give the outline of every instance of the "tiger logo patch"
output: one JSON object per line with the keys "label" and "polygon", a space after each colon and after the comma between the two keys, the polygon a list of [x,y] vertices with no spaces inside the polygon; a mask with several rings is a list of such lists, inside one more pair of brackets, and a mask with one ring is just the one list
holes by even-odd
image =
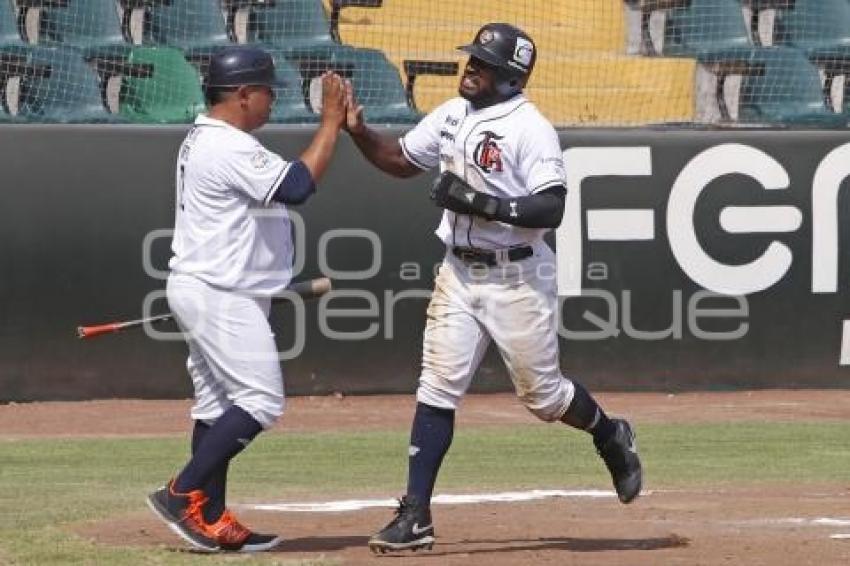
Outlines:
{"label": "tiger logo patch", "polygon": [[484,173],[501,172],[503,169],[501,154],[501,149],[496,142],[503,139],[505,136],[500,136],[491,131],[485,131],[480,134],[483,138],[477,145],[473,153],[473,158],[475,163]]}

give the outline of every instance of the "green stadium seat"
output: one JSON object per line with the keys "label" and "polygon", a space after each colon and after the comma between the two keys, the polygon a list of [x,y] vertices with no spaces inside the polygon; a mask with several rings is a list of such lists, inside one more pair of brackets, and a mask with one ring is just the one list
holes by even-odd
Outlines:
{"label": "green stadium seat", "polygon": [[841,46],[850,47],[850,2],[846,0],[794,0],[793,4],[786,2],[777,7],[773,26],[773,44],[791,46],[805,49],[820,48],[835,48]]}
{"label": "green stadium seat", "polygon": [[810,59],[824,73],[823,96],[829,108],[835,108],[838,104],[833,101],[832,90],[836,77],[844,76],[844,85],[841,101],[842,113],[850,117],[850,2],[846,0],[796,0],[791,4],[786,3],[777,7],[774,23],[772,40],[775,45],[783,45],[802,49]]}
{"label": "green stadium seat", "polygon": [[320,0],[292,0],[269,2],[262,0],[225,0],[225,5],[231,6],[228,19],[232,37],[237,38],[242,34],[236,27],[236,14],[241,10],[247,10],[247,27],[244,42],[261,43],[286,48],[297,45],[317,45],[334,43],[330,31],[330,24]]}
{"label": "green stadium seat", "polygon": [[[839,127],[846,123],[847,119],[830,111],[824,103],[818,71],[799,50],[780,47],[742,48],[704,52],[698,55],[699,62],[714,70],[722,80],[731,75],[742,75],[739,97],[738,121],[743,123],[796,125],[822,127]],[[718,102],[724,114],[724,104],[718,95]]]}
{"label": "green stadium seat", "polygon": [[7,1],[0,1],[0,46],[19,46],[25,44],[18,31],[17,22],[17,15],[11,2]]}
{"label": "green stadium seat", "polygon": [[53,0],[29,0],[22,10],[23,28],[30,43],[44,45],[62,44],[83,47],[94,45],[119,44],[124,42],[117,10],[115,0],[75,0],[71,2],[57,2]]}
{"label": "green stadium seat", "polygon": [[143,5],[142,9],[146,10],[141,43],[148,45],[163,45],[190,48],[198,46],[223,45],[230,43],[219,0],[121,0],[125,2],[137,2]]}
{"label": "green stadium seat", "polygon": [[740,0],[695,0],[684,5],[671,8],[665,12],[664,40],[662,54],[666,56],[692,56],[709,50],[748,47],[752,45],[741,5]]}
{"label": "green stadium seat", "polygon": [[19,34],[16,21],[17,16],[11,2],[0,1],[0,123],[7,123],[17,121],[17,118],[10,113],[9,102],[7,98],[7,89],[10,79],[19,80],[20,73],[16,69],[26,62],[27,53],[23,48],[25,44]]}
{"label": "green stadium seat", "polygon": [[[278,123],[309,123],[318,121],[318,115],[308,109],[302,89],[302,77],[287,59],[284,52],[272,48],[268,50],[274,59],[277,77],[284,85],[275,88],[275,100],[271,115],[270,121]],[[191,49],[185,52],[186,59],[194,66],[201,77],[206,76],[209,62],[213,54],[219,47],[204,47]]]}
{"label": "green stadium seat", "polygon": [[84,53],[79,49],[71,47],[32,47],[28,52],[26,67],[20,76],[17,117],[27,121],[61,123],[122,122],[121,118],[109,112],[103,100],[96,72],[84,59]]}
{"label": "green stadium seat", "polygon": [[412,123],[421,118],[421,114],[410,108],[406,92],[397,70],[388,60],[382,52],[371,49],[358,49],[340,45],[327,45],[325,46],[297,47],[285,50],[285,56],[299,72],[303,81],[302,91],[305,98],[308,98],[311,81],[327,70],[333,70],[342,76],[351,79],[355,89],[355,95],[364,107],[367,119],[373,122],[392,123]]}
{"label": "green stadium seat", "polygon": [[277,78],[283,81],[283,86],[275,87],[275,102],[272,112],[270,121],[277,123],[313,123],[319,121],[319,115],[309,109],[303,86],[304,82],[301,75],[287,58],[285,53],[279,50],[269,49],[274,60]]}
{"label": "green stadium seat", "polygon": [[19,99],[18,93],[21,80],[27,73],[29,49],[21,45],[0,45],[0,123],[23,121],[13,114],[17,111]]}
{"label": "green stadium seat", "polygon": [[133,122],[150,123],[190,123],[205,107],[198,71],[187,60],[181,50],[168,47],[135,47],[130,49],[125,63],[134,71],[124,76],[121,89],[120,114]]}

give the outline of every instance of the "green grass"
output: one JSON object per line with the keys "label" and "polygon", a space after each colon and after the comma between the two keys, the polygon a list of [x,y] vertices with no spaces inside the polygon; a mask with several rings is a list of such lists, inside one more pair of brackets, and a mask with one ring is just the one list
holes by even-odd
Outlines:
{"label": "green grass", "polygon": [[[170,476],[184,461],[187,448],[185,439],[158,439],[0,440],[0,564],[231,564],[234,558],[199,556],[164,549],[118,548],[94,544],[71,534],[68,524],[142,510],[145,493]],[[850,444],[846,440],[846,424],[739,423],[686,425],[642,425],[638,431],[638,441],[646,471],[647,489],[761,484],[765,482],[800,484],[844,483],[850,464]],[[243,501],[323,500],[332,497],[398,496],[405,484],[407,432],[280,434],[261,436],[233,465],[230,500]],[[454,492],[531,488],[609,488],[609,480],[586,435],[555,425],[457,430],[453,447],[444,465],[437,491]],[[334,560],[287,562],[271,556],[258,559],[263,563],[334,565]]]}

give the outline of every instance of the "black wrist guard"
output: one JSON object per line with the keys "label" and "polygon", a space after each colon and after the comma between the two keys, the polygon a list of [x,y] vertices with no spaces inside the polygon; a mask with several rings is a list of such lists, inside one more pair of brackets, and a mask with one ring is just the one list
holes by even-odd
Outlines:
{"label": "black wrist guard", "polygon": [[438,206],[458,213],[475,215],[490,220],[495,219],[499,210],[500,200],[496,197],[477,191],[455,174],[447,171],[441,174],[434,183],[431,193],[431,198]]}

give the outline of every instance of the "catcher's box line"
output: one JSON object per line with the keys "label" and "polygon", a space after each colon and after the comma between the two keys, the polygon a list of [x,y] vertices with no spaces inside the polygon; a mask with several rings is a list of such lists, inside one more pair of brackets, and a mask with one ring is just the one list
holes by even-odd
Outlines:
{"label": "catcher's box line", "polygon": [[[97,325],[78,326],[76,330],[78,338],[83,339],[91,338],[124,330],[156,324],[172,320],[174,316],[170,313],[135,320],[114,322]],[[331,279],[325,277],[294,283],[287,288],[288,292],[292,292],[305,299],[316,298],[325,294],[332,289]],[[273,300],[272,302],[286,302],[286,298],[282,297]]]}

